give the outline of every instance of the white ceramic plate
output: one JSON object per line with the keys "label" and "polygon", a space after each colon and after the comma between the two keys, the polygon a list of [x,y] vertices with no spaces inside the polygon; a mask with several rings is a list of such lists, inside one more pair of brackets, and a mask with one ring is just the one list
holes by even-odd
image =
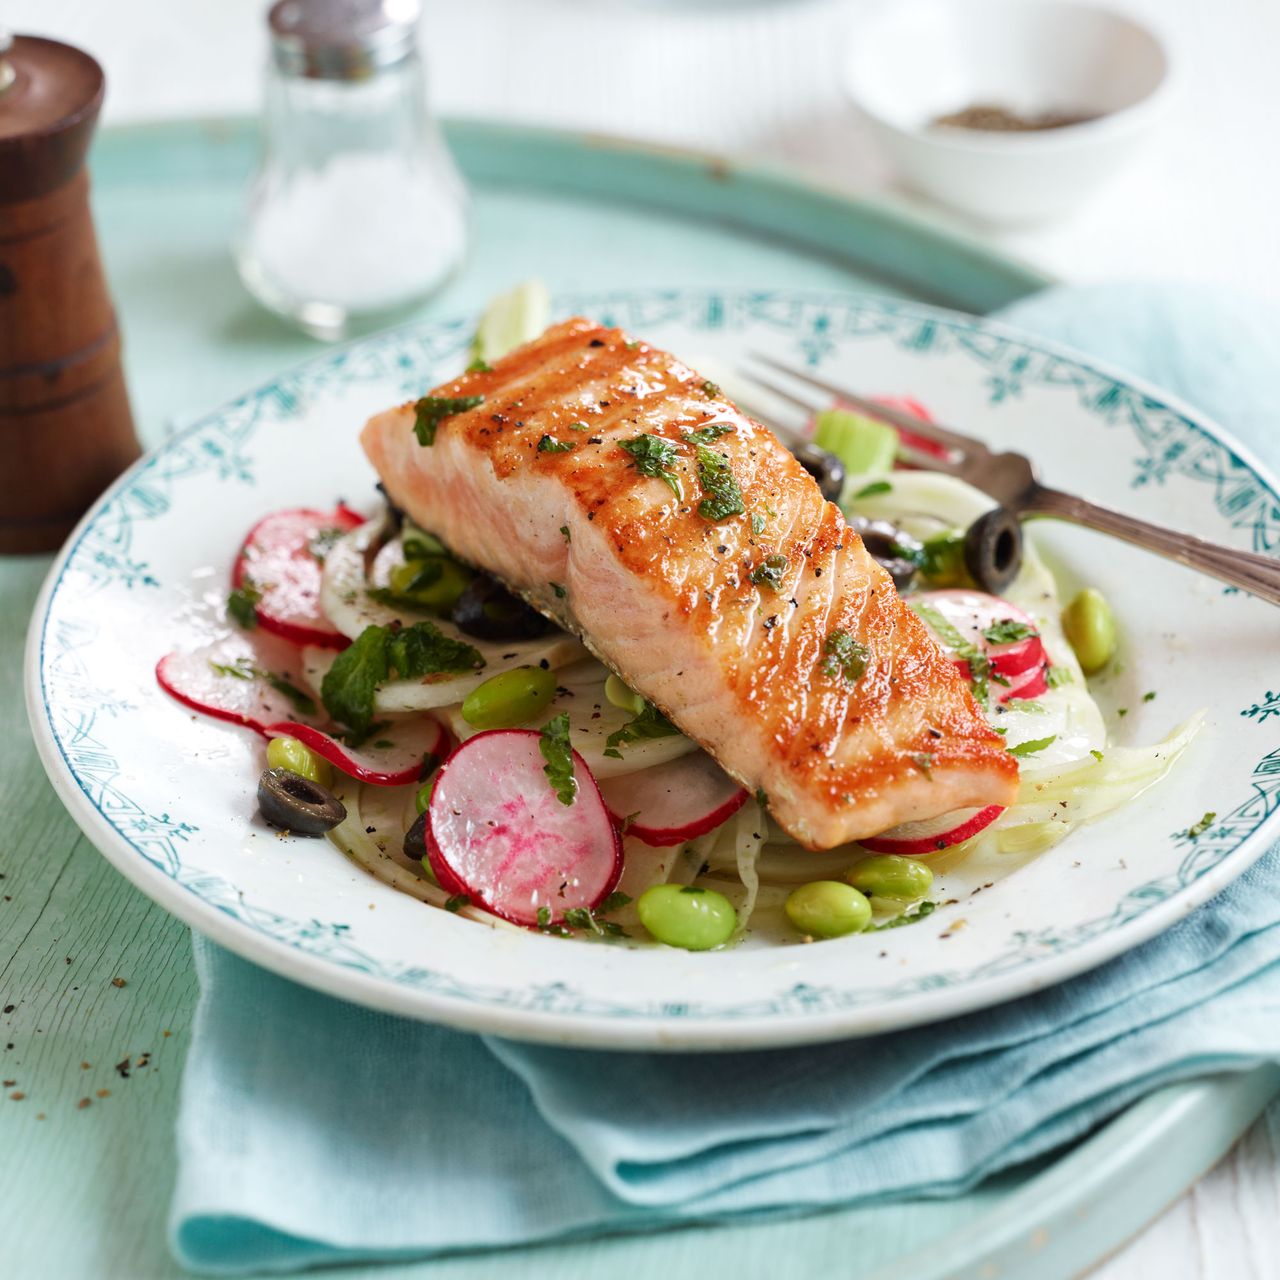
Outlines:
{"label": "white ceramic plate", "polygon": [[[124,476],[89,513],[52,569],[32,622],[25,672],[35,740],[55,788],[84,831],[119,869],[166,909],[247,958],[311,986],[373,1007],[503,1035],[592,1046],[691,1049],[770,1046],[866,1034],[938,1019],[1022,995],[1098,965],[1169,926],[1234,878],[1280,834],[1280,702],[1274,671],[1280,617],[1248,596],[1097,535],[1061,526],[1036,525],[1036,540],[1059,567],[1064,589],[1094,583],[1113,601],[1125,634],[1121,671],[1096,689],[1120,742],[1153,743],[1200,707],[1208,710],[1205,728],[1171,777],[1132,804],[1018,870],[982,869],[983,893],[963,866],[942,878],[936,896],[960,899],[914,927],[816,944],[703,953],[605,947],[483,927],[426,907],[361,873],[327,842],[277,838],[254,815],[262,746],[252,733],[193,716],[157,690],[152,667],[165,650],[195,643],[192,620],[204,598],[223,596],[234,547],[259,515],[278,506],[368,500],[373,476],[357,447],[356,430],[370,412],[418,393],[460,365],[473,323],[467,318],[391,332],[327,354],[218,410],[173,437]],[[1277,484],[1219,430],[1152,392],[1072,355],[968,317],[848,294],[663,291],[563,298],[557,311],[597,315],[687,356],[766,349],[874,393],[911,393],[944,419],[1031,454],[1056,485],[1248,549],[1280,544]],[[1184,834],[1207,810],[1219,817],[1198,840]]]}

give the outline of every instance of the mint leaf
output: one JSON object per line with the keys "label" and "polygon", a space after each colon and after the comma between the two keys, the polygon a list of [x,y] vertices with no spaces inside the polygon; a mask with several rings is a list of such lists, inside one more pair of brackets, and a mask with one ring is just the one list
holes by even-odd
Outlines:
{"label": "mint leaf", "polygon": [[847,631],[836,629],[829,634],[824,645],[825,656],[821,669],[825,675],[833,679],[842,675],[848,683],[852,684],[864,674],[870,653],[866,646],[854,639]]}
{"label": "mint leaf", "polygon": [[788,558],[780,553],[767,556],[760,564],[753,568],[749,576],[751,582],[757,586],[766,586],[776,594],[780,589],[789,564]]}
{"label": "mint leaf", "polygon": [[1008,748],[1009,753],[1019,757],[1024,757],[1039,752],[1047,747],[1056,740],[1057,734],[1040,739],[1028,740]]}
{"label": "mint leaf", "polygon": [[683,501],[683,486],[672,468],[678,456],[677,448],[673,443],[661,437],[646,434],[618,442],[619,447],[632,456],[634,469],[643,476],[659,479],[666,483],[678,500]]}
{"label": "mint leaf", "polygon": [[1001,619],[984,630],[982,634],[989,643],[996,644],[1002,644],[1015,642],[1036,634],[1033,628],[1013,619]]}
{"label": "mint leaf", "polygon": [[621,728],[608,736],[603,755],[622,760],[621,746],[642,739],[652,739],[675,735],[679,732],[652,703],[646,702],[643,709],[630,721]]}
{"label": "mint leaf", "polygon": [[262,593],[249,577],[244,577],[240,586],[230,592],[227,603],[228,614],[242,629],[253,630],[258,624],[256,607],[262,598]]}
{"label": "mint leaf", "polygon": [[726,457],[702,445],[696,445],[696,454],[698,475],[706,496],[699,502],[698,511],[703,518],[716,522],[744,513],[745,509],[740,488]]}
{"label": "mint leaf", "polygon": [[575,447],[572,442],[560,442],[556,440],[550,434],[544,434],[539,440],[537,446],[537,453],[562,453],[572,451]]}
{"label": "mint leaf", "polygon": [[401,679],[416,679],[427,675],[447,673],[461,674],[473,671],[486,664],[478,651],[469,644],[446,635],[431,623],[426,621],[397,629],[388,628],[387,652],[389,665]]}
{"label": "mint leaf", "polygon": [[559,801],[566,806],[572,805],[576,797],[577,787],[569,735],[569,719],[567,713],[561,713],[546,724],[540,732],[539,749],[545,761],[544,770]]}
{"label": "mint leaf", "polygon": [[426,396],[417,400],[414,405],[415,418],[413,428],[418,443],[425,447],[433,445],[440,422],[450,416],[473,409],[483,403],[483,396],[447,397]]}
{"label": "mint leaf", "polygon": [[713,423],[701,428],[683,433],[682,437],[686,443],[694,445],[700,444],[705,445],[710,444],[721,437],[734,431],[732,424]]}
{"label": "mint leaf", "polygon": [[891,492],[893,487],[889,481],[879,480],[867,484],[858,490],[853,496],[855,500]]}

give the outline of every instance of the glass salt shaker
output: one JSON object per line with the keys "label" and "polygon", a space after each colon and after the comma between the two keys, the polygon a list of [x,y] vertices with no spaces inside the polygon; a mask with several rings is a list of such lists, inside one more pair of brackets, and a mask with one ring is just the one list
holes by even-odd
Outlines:
{"label": "glass salt shaker", "polygon": [[279,0],[269,11],[271,58],[267,73],[263,156],[234,249],[242,281],[262,303],[318,338],[334,339],[402,316],[439,288],[462,259],[467,239],[466,192],[426,102],[422,63],[416,46],[419,0]]}

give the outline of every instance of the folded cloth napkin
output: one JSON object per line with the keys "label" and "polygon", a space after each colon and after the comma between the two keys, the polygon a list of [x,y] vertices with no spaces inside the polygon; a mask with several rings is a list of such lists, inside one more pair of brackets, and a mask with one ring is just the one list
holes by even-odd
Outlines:
{"label": "folded cloth napkin", "polygon": [[[1032,997],[934,1026],[817,1048],[722,1055],[611,1055],[485,1039],[372,1012],[302,989],[195,938],[202,994],[186,1069],[178,1128],[179,1173],[171,1213],[172,1247],[184,1266],[212,1273],[289,1269],[356,1258],[391,1259],[786,1213],[888,1197],[955,1194],[1002,1169],[1066,1143],[1159,1084],[1224,1069],[1243,1069],[1280,1056],[1280,849],[1209,905],[1120,961]],[[1136,286],[1051,290],[1008,311],[1009,322],[1089,350],[1154,379],[1228,424],[1274,464],[1280,459],[1270,387],[1280,356],[1276,315],[1216,293]]]}

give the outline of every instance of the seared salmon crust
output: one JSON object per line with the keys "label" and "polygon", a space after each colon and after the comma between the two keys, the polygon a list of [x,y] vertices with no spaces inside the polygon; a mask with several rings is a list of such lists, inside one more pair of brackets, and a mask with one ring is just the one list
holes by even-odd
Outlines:
{"label": "seared salmon crust", "polygon": [[826,848],[961,808],[1013,802],[1018,765],[983,717],[964,679],[806,471],[770,432],[743,414],[713,385],[671,355],[613,329],[579,318],[563,322],[489,367],[467,373],[414,402],[377,414],[364,428],[361,442],[392,500],[464,560],[491,573],[567,629],[751,790],[764,793],[773,820],[807,848]]}

